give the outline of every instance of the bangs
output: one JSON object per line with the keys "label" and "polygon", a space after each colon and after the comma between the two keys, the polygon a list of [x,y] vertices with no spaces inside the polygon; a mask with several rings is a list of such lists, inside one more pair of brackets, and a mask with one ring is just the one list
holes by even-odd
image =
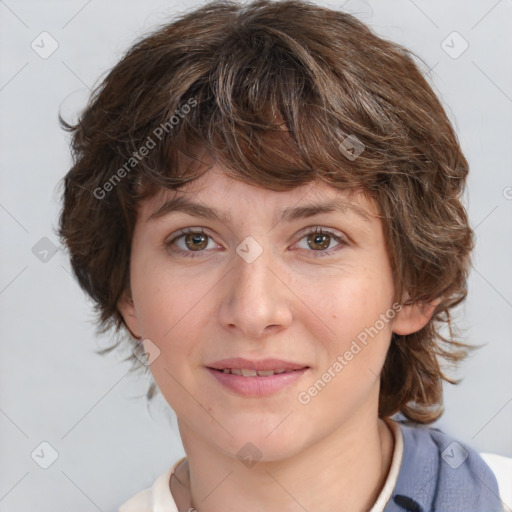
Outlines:
{"label": "bangs", "polygon": [[[238,31],[226,39],[221,49],[212,59],[209,68],[185,75],[188,83],[174,72],[172,81],[162,84],[159,89],[176,87],[176,81],[187,89],[164,110],[148,121],[144,119],[145,129],[127,135],[127,141],[137,141],[129,151],[136,151],[141,139],[156,139],[156,146],[138,166],[139,198],[152,195],[158,187],[176,189],[200,176],[216,163],[228,176],[247,183],[278,191],[285,191],[318,179],[345,189],[370,187],[372,177],[370,170],[377,167],[375,161],[363,153],[358,162],[349,160],[340,149],[340,143],[350,135],[358,140],[365,139],[365,129],[358,122],[353,103],[338,82],[328,79],[324,71],[298,43],[266,28]],[[335,108],[328,99],[334,96],[338,99]],[[366,165],[366,173],[361,173],[361,167]]]}

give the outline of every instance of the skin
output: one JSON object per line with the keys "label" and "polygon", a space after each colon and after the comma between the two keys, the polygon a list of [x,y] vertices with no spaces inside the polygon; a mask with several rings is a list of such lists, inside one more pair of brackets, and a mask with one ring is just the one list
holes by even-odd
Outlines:
{"label": "skin", "polygon": [[[171,479],[171,491],[181,511],[193,507],[200,512],[258,511],[283,512],[348,510],[366,512],[376,500],[390,468],[394,437],[378,415],[379,377],[393,332],[406,335],[422,328],[429,320],[436,305],[404,306],[306,406],[298,402],[297,394],[307,389],[350,348],[353,339],[392,308],[394,286],[381,223],[375,205],[359,192],[350,195],[317,181],[286,192],[269,191],[231,179],[214,165],[207,173],[178,192],[166,190],[140,203],[133,239],[130,270],[131,296],[125,295],[117,306],[133,336],[150,341],[161,351],[150,367],[154,380],[176,414],[187,459],[176,471],[179,481]],[[237,356],[253,359],[273,357],[309,365],[309,371],[290,386],[267,397],[244,397],[229,391],[213,378],[204,365],[220,359]],[[283,208],[320,202],[338,197],[365,210],[370,215],[369,223],[350,210],[319,214],[313,217],[274,223],[274,215]],[[216,208],[232,216],[229,224],[176,212],[147,220],[165,200],[183,194],[196,202]],[[250,264],[236,253],[237,246],[250,235],[264,251]],[[193,246],[187,249],[185,236],[166,246],[165,242],[179,235],[179,228],[204,228],[208,245],[189,239]],[[261,458],[250,469],[239,460],[236,453],[250,441],[261,453]],[[317,226],[341,236],[343,243],[330,236],[320,249],[311,233]]]}

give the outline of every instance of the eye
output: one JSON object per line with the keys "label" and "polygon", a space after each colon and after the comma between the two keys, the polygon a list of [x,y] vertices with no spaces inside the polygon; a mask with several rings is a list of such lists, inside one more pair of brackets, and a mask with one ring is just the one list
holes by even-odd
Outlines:
{"label": "eye", "polygon": [[[201,229],[187,228],[179,229],[179,235],[171,239],[164,245],[173,252],[188,256],[195,257],[195,252],[202,252],[208,245],[208,238],[212,241],[208,234]],[[173,244],[174,245],[178,246],[179,250],[172,249]],[[177,244],[183,240],[184,244]]]}
{"label": "eye", "polygon": [[[348,242],[344,239],[342,235],[336,233],[330,230],[319,227],[315,227],[315,229],[304,233],[300,240],[306,239],[307,247],[313,250],[307,252],[313,252],[315,257],[321,257],[330,255],[334,252],[340,250],[340,248],[348,244]],[[338,248],[330,248],[332,240],[333,241],[337,242],[339,246]]]}

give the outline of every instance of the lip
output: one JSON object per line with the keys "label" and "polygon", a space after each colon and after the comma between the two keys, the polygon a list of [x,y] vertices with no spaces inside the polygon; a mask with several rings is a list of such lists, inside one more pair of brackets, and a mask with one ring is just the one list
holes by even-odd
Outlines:
{"label": "lip", "polygon": [[206,365],[209,368],[213,368],[218,370],[222,370],[227,368],[232,369],[245,369],[262,370],[260,371],[281,369],[288,370],[298,370],[309,367],[306,365],[274,358],[269,358],[261,360],[251,360],[239,357],[234,358],[229,358],[213,362]]}
{"label": "lip", "polygon": [[[231,391],[243,396],[250,397],[261,397],[268,396],[284,389],[294,383],[310,370],[309,366],[279,359],[250,360],[242,358],[231,358],[217,361],[206,366],[208,371],[218,382]],[[223,373],[222,370],[227,368],[234,369],[272,370],[283,369],[289,372],[268,376],[254,376],[246,377],[228,373]]]}

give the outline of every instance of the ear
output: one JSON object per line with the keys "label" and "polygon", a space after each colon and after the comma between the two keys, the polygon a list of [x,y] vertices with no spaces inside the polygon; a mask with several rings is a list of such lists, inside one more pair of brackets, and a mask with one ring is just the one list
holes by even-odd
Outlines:
{"label": "ear", "polygon": [[[393,324],[392,331],[399,335],[406,335],[411,334],[420,330],[429,322],[436,308],[440,303],[442,298],[440,297],[429,302],[417,303],[409,305],[403,305],[402,308],[395,317]],[[407,294],[406,298],[403,302],[411,297]]]}
{"label": "ear", "polygon": [[128,292],[122,293],[122,295],[117,304],[117,308],[123,318],[125,325],[130,332],[133,337],[137,339],[142,339],[139,332],[138,320],[133,300]]}

